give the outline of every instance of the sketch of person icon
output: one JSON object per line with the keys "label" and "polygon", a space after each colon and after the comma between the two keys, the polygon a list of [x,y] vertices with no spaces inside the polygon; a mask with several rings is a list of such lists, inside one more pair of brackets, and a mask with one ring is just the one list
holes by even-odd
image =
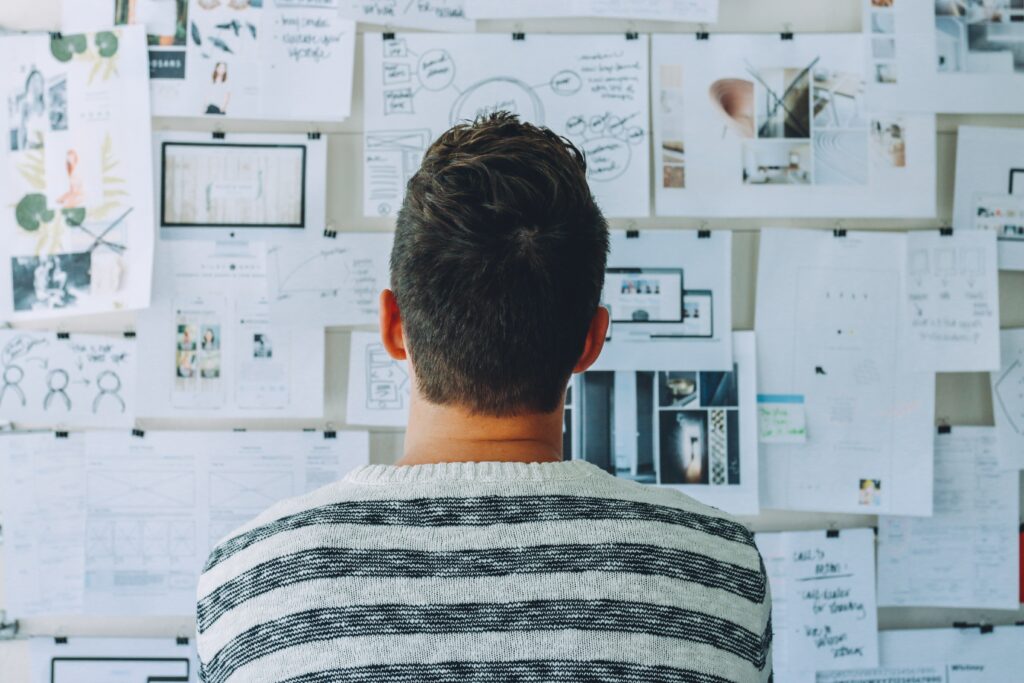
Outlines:
{"label": "sketch of person icon", "polygon": [[6,398],[9,389],[11,394],[17,396],[23,408],[26,404],[26,398],[23,390],[20,384],[24,377],[24,371],[19,365],[9,365],[4,368],[2,376],[3,382],[2,387],[0,387],[0,407],[2,407]]}
{"label": "sketch of person icon", "polygon": [[104,397],[109,397],[107,403],[116,402],[120,409],[119,412],[123,414],[126,410],[125,402],[120,393],[122,386],[122,382],[118,374],[108,369],[101,372],[96,379],[96,384],[98,392],[94,398],[92,406],[92,411],[94,414],[99,412],[100,407],[104,401]]}
{"label": "sketch of person icon", "polygon": [[62,402],[66,411],[71,411],[71,400],[65,391],[70,383],[70,378],[68,372],[61,368],[57,368],[50,371],[47,375],[46,381],[48,392],[44,398],[43,409],[49,411],[52,402],[57,398]]}

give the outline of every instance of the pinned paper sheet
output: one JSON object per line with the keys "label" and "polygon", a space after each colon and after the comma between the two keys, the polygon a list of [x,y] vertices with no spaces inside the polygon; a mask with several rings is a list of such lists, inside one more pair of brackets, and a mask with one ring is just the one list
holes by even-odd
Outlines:
{"label": "pinned paper sheet", "polygon": [[998,444],[995,428],[957,426],[935,438],[935,503],[932,517],[914,518],[886,515],[879,518],[878,547],[878,602],[884,606],[924,606],[1014,610],[1019,606],[1018,584],[1019,566],[1018,532],[1019,488],[1017,473],[1001,471],[996,453]]}
{"label": "pinned paper sheet", "polygon": [[757,398],[758,406],[759,443],[805,443],[807,439],[806,418],[804,403],[804,397],[800,395],[782,395],[758,394]]}
{"label": "pinned paper sheet", "polygon": [[1001,466],[1005,469],[1017,470],[1024,469],[1024,329],[1010,329],[1001,331],[1001,366],[999,371],[990,373],[993,398],[993,410],[995,423],[999,436],[999,458]]}
{"label": "pinned paper sheet", "polygon": [[340,11],[342,16],[355,21],[383,25],[390,27],[405,27],[438,31],[472,31],[475,27],[475,22],[467,17],[466,8],[466,0],[418,0],[414,2],[396,2],[396,0],[340,0]]}
{"label": "pinned paper sheet", "polygon": [[412,382],[407,362],[392,359],[382,344],[378,333],[353,332],[351,338],[347,401],[346,423],[355,425],[404,427],[408,422],[409,401]]}
{"label": "pinned paper sheet", "polygon": [[612,17],[626,19],[713,23],[717,21],[719,0],[559,0],[555,3],[548,0],[466,0],[471,19],[520,19],[546,17]]}
{"label": "pinned paper sheet", "polygon": [[900,667],[884,667],[843,671],[818,672],[816,676],[816,683],[948,683],[945,668],[938,665],[932,666]]}
{"label": "pinned paper sheet", "polygon": [[808,672],[823,671],[877,666],[878,662],[878,638],[875,587],[874,533],[869,529],[845,529],[831,534],[824,531],[761,533],[755,535],[755,541],[763,557],[771,587],[774,646],[773,662],[778,680],[806,680]]}
{"label": "pinned paper sheet", "polygon": [[169,638],[71,637],[62,642],[50,637],[33,637],[29,642],[31,673],[30,683],[153,683],[159,681],[181,683],[196,683],[200,680],[194,640]]}
{"label": "pinned paper sheet", "polygon": [[993,232],[961,230],[946,234],[931,230],[908,231],[907,308],[905,316],[908,337],[905,357],[910,370],[945,372],[969,372],[995,370],[999,364],[999,302],[997,239]]}

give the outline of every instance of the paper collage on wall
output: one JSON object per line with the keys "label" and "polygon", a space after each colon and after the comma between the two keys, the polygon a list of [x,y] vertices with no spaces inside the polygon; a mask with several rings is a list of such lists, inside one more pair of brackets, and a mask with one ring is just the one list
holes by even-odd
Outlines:
{"label": "paper collage on wall", "polygon": [[572,382],[568,403],[566,429],[570,434],[563,457],[587,460],[615,476],[643,483],[667,485],[678,489],[704,503],[734,514],[758,514],[758,476],[755,389],[756,378],[754,336],[751,332],[732,333],[734,366],[728,371],[586,371]]}
{"label": "paper collage on wall", "polygon": [[466,0],[419,0],[412,2],[397,0],[341,0],[340,9],[342,16],[355,21],[384,25],[388,27],[405,27],[438,31],[472,31],[475,27],[475,22],[467,17],[466,8]]}
{"label": "paper collage on wall", "polygon": [[682,357],[690,367],[706,370],[731,370],[733,363],[731,328],[732,324],[732,295],[731,284],[732,234],[728,231],[712,231],[703,234],[693,230],[650,230],[635,233],[612,231],[601,304],[608,309],[611,321],[603,350],[592,370],[677,370]]}
{"label": "paper collage on wall", "polygon": [[154,116],[169,116],[274,120],[341,121],[350,114],[355,36],[355,22],[341,17],[336,0],[327,3],[286,0],[76,0],[64,3],[64,30],[96,30],[114,24],[143,24],[149,36],[151,84]]}
{"label": "paper collage on wall", "polygon": [[318,232],[309,228],[301,239],[280,241],[268,247],[267,258],[269,297],[272,318],[281,324],[356,325],[378,324],[379,297],[382,290],[389,286],[390,270],[389,264],[393,235],[389,232],[374,233]]}
{"label": "paper collage on wall", "polygon": [[999,245],[999,268],[1006,270],[1024,270],[1024,131],[1002,128],[988,128],[969,126],[958,127],[953,226],[957,229],[971,229],[986,230],[996,234]]}
{"label": "paper collage on wall", "polygon": [[806,440],[802,443],[761,443],[761,507],[849,513],[931,515],[935,384],[935,372],[909,372],[905,357],[905,303],[906,238],[904,234],[851,232],[840,238],[824,231],[767,229],[762,231],[757,282],[756,329],[758,344],[758,393],[764,396],[796,396],[802,399],[806,417]]}
{"label": "paper collage on wall", "polygon": [[385,41],[381,33],[364,36],[364,216],[393,216],[399,210],[407,181],[415,173],[430,142],[454,124],[498,111],[509,111],[519,115],[522,120],[546,126],[572,140],[587,156],[589,182],[599,204],[607,216],[645,216],[649,215],[648,84],[647,35],[629,39],[619,35],[527,35],[523,40],[491,35],[443,35],[410,32]]}
{"label": "paper collage on wall", "polygon": [[651,67],[654,128],[656,210],[658,215],[929,217],[935,213],[935,119],[933,115],[877,112],[869,108],[866,96],[861,34],[802,34],[783,41],[776,35],[716,35],[710,40],[698,40],[694,35],[654,35]]}
{"label": "paper collage on wall", "polygon": [[182,240],[164,240],[158,243],[158,267],[152,307],[138,314],[138,335],[150,341],[139,347],[139,371],[141,391],[138,397],[140,417],[258,418],[263,417],[322,418],[324,378],[324,328],[316,325],[286,326],[272,320],[267,293],[265,244]]}
{"label": "paper collage on wall", "polygon": [[547,0],[517,0],[510,2],[503,0],[466,0],[469,14],[473,19],[492,19],[566,17],[604,17],[640,20],[666,20],[670,21],[714,23],[718,18],[718,0],[560,0],[554,3]]}
{"label": "paper collage on wall", "polygon": [[153,153],[156,179],[157,221],[161,238],[278,240],[303,239],[307,231],[322,234],[325,222],[327,157],[326,139],[309,135],[232,133],[218,136],[194,132],[159,132],[153,135]]}
{"label": "paper collage on wall", "polygon": [[0,411],[6,420],[40,426],[57,424],[65,429],[75,427],[132,427],[135,419],[136,366],[136,340],[122,337],[80,334],[66,336],[53,333],[16,330],[0,330]]}
{"label": "paper collage on wall", "polygon": [[5,133],[0,156],[0,224],[5,238],[0,243],[0,319],[13,321],[141,308],[149,303],[153,252],[151,167],[149,153],[150,126],[144,36],[136,26],[87,34],[71,34],[58,38],[37,34],[0,38],[0,58],[6,66],[0,76],[0,126]]}
{"label": "paper collage on wall", "polygon": [[869,72],[868,90],[871,98],[884,108],[895,110],[953,113],[1018,113],[1024,109],[1024,5],[1016,0],[864,0],[864,29],[870,41],[865,51]]}

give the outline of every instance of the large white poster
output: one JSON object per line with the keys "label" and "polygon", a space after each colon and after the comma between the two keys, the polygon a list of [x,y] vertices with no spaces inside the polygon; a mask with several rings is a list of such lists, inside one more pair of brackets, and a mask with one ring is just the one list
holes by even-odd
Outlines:
{"label": "large white poster", "polygon": [[864,30],[869,41],[865,51],[869,72],[869,93],[871,100],[886,109],[947,113],[1018,113],[1024,110],[1024,5],[1016,0],[863,0],[864,8]]}
{"label": "large white poster", "polygon": [[764,397],[796,397],[806,410],[806,440],[801,443],[761,443],[761,507],[848,513],[931,515],[935,385],[935,372],[909,372],[905,358],[905,305],[906,234],[851,232],[841,237],[823,230],[762,230],[757,285],[756,328],[758,343],[758,392]]}
{"label": "large white poster", "polygon": [[975,229],[995,232],[998,241],[1000,269],[1024,270],[1024,130],[967,126],[958,127],[953,226],[958,229]]}
{"label": "large white poster", "polygon": [[150,157],[150,117],[144,35],[140,27],[125,27],[88,34],[71,34],[60,37],[36,34],[0,38],[0,59],[6,65],[0,72],[0,129],[5,133],[0,149],[0,228],[5,236],[0,243],[0,319],[21,320],[139,308],[149,304],[153,249],[152,167]]}
{"label": "large white poster", "polygon": [[475,19],[501,19],[588,16],[643,20],[658,20],[714,23],[718,17],[718,0],[561,0],[554,2],[547,0],[517,0],[510,2],[503,0],[466,0],[470,16]]}
{"label": "large white poster", "polygon": [[690,35],[654,35],[651,72],[654,109],[655,191],[657,215],[686,216],[929,217],[935,215],[935,116],[874,111],[866,93],[861,34],[799,34],[785,41],[776,34],[757,35],[716,35],[705,41]]}
{"label": "large white poster", "polygon": [[364,36],[364,215],[394,216],[399,211],[407,181],[415,173],[429,144],[452,125],[501,110],[520,115],[522,120],[548,127],[572,140],[587,156],[588,178],[599,205],[607,216],[646,216],[649,212],[648,61],[647,36],[628,38],[621,35],[527,35],[520,41],[506,35],[445,35],[425,34],[401,34],[386,40],[381,33]]}

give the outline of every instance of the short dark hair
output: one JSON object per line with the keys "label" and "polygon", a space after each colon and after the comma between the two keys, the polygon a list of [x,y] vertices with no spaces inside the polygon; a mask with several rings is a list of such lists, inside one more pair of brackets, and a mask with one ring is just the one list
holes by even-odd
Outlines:
{"label": "short dark hair", "polygon": [[430,146],[417,173],[410,180],[398,219],[391,261],[391,283],[402,318],[407,349],[415,365],[418,388],[428,402],[460,406],[473,413],[500,416],[552,411],[560,404],[601,298],[608,247],[608,226],[588,187],[584,155],[568,140],[547,129],[519,121],[516,115],[500,112],[452,127]]}

